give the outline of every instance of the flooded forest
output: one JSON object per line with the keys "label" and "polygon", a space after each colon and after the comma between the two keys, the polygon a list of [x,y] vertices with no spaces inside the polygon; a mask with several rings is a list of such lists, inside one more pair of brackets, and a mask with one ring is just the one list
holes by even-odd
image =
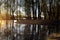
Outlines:
{"label": "flooded forest", "polygon": [[60,0],[0,0],[0,40],[60,40]]}

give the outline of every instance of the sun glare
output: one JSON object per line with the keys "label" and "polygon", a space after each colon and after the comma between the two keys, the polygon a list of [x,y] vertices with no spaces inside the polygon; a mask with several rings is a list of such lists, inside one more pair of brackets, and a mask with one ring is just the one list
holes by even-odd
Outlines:
{"label": "sun glare", "polygon": [[4,20],[0,20],[0,25],[2,28],[2,25],[5,25],[5,21]]}
{"label": "sun glare", "polygon": [[1,26],[5,24],[5,21],[4,20],[0,20],[0,24]]}
{"label": "sun glare", "polygon": [[4,25],[5,23],[3,20],[1,24]]}
{"label": "sun glare", "polygon": [[0,20],[0,25],[2,22],[2,20]]}

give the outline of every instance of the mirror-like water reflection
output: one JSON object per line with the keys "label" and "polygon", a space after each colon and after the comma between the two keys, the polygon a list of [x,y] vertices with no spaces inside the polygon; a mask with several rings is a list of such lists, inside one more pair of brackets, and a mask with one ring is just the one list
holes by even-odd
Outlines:
{"label": "mirror-like water reflection", "polygon": [[[50,38],[50,36],[52,37],[52,35],[55,36],[56,34],[55,33],[56,33],[56,29],[54,25],[53,26],[49,26],[49,27],[47,25],[38,25],[38,24],[19,24],[19,23],[17,23],[18,22],[18,20],[0,20],[0,40],[45,40],[45,39],[48,40]],[[51,38],[50,40],[52,40]],[[49,34],[52,34],[52,35]],[[50,28],[49,27],[50,27]],[[53,27],[54,27],[54,28]]]}
{"label": "mirror-like water reflection", "polygon": [[[6,39],[6,40],[13,40],[14,39],[14,40],[19,40],[19,39],[24,40],[24,38],[26,35],[32,34],[32,28],[33,28],[33,25],[27,25],[27,24],[19,24],[19,23],[17,23],[17,20],[0,20],[0,32],[1,34],[0,34],[1,38],[3,40],[3,39]],[[35,34],[35,31],[34,34]],[[36,30],[37,30],[37,29]],[[37,32],[37,31],[36,31]]]}
{"label": "mirror-like water reflection", "polygon": [[[5,38],[6,39],[4,36],[9,37],[10,37],[11,40],[13,40],[13,37],[12,39],[13,35],[15,37],[19,34],[21,37],[24,33],[24,31],[26,24],[19,24],[18,25],[17,20],[0,20],[0,34],[1,32],[0,36],[2,36],[1,38]],[[12,35],[12,38],[11,36]],[[23,40],[23,37],[22,38]],[[17,39],[16,38],[16,40],[17,40]]]}
{"label": "mirror-like water reflection", "polygon": [[[51,37],[53,38],[55,36],[56,36],[57,33],[60,33],[60,27],[58,24],[57,26],[58,23],[59,25],[60,17],[60,8],[59,10],[60,6],[60,1],[58,0],[0,0],[0,40],[46,40],[44,39],[48,40],[50,39],[46,39],[50,36],[48,35],[52,36],[49,34],[53,33],[51,34],[55,35]],[[37,22],[39,20],[39,21],[42,20],[44,22],[43,25],[38,25],[38,23],[37,24],[33,24],[35,23],[31,21],[33,23],[29,24],[28,23],[30,23],[26,21],[27,22],[24,22],[26,18],[27,21],[28,20],[34,20],[32,21],[37,20],[37,21],[34,22]],[[17,23],[21,20],[23,21],[20,23],[24,23],[22,22],[27,23],[27,24],[23,24]],[[57,20],[59,22],[56,22],[56,24],[57,25],[51,25],[53,24],[55,24],[55,21],[53,20]],[[45,26],[45,21],[49,21],[49,23],[46,25]],[[57,39],[60,40],[59,38],[60,36],[56,39],[54,39],[52,40],[57,40]],[[51,24],[50,25],[50,23],[51,20]]]}
{"label": "mirror-like water reflection", "polygon": [[[47,29],[44,29],[42,25],[37,25],[37,24],[32,25],[32,24],[28,25],[27,24],[19,24],[19,23],[17,23],[17,20],[0,20],[0,35],[1,37],[0,38],[3,40],[4,38],[5,40],[31,40],[31,39],[36,39],[37,40],[37,39],[41,39],[41,38],[38,38],[38,37],[40,37],[40,33],[41,31],[39,33],[39,30],[43,30],[43,31]],[[47,36],[47,34],[41,33],[43,35],[43,34],[46,36]],[[40,26],[42,27],[40,28]],[[36,37],[37,36],[37,38]],[[42,37],[42,36],[41,37]]]}

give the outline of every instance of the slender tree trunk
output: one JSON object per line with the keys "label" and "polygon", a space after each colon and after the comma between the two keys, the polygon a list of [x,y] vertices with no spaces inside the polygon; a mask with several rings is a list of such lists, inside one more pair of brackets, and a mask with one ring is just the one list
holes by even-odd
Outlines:
{"label": "slender tree trunk", "polygon": [[27,15],[27,19],[31,19],[31,13],[30,9],[31,3],[30,5],[30,0],[25,0],[25,11]]}

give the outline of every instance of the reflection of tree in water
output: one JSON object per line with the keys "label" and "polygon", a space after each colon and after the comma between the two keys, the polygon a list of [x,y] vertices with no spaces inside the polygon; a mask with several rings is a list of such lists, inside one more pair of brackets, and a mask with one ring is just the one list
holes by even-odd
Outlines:
{"label": "reflection of tree in water", "polygon": [[[5,19],[8,19],[9,17],[8,16],[10,15],[12,18],[11,19],[13,19],[13,20],[11,24],[12,26],[11,26],[11,30],[8,28],[9,26],[8,25],[9,23],[6,22],[6,24],[4,26],[6,25],[6,28],[4,29],[5,36],[9,37],[8,36],[11,36],[11,38],[12,40],[19,40],[20,39],[22,40],[24,39],[24,40],[28,40],[31,39],[31,40],[39,40],[40,39],[40,40],[45,40],[46,37],[47,36],[47,31],[49,31],[49,34],[52,34],[52,33],[59,33],[60,30],[59,29],[60,28],[57,24],[59,23],[59,16],[60,14],[59,13],[60,13],[59,7],[60,7],[60,5],[59,2],[56,1],[56,0],[49,0],[49,3],[46,2],[46,0],[41,0],[41,5],[40,2],[39,2],[40,0],[6,0],[6,1],[1,0],[1,2],[0,2],[0,7],[1,7],[0,13],[2,14],[3,13],[6,13],[2,11],[6,9],[7,10],[6,15],[4,17],[6,16],[6,18]],[[31,27],[31,25],[25,25],[24,26],[22,24],[21,25],[16,23],[16,26],[14,26],[15,24],[14,24],[14,18],[15,18],[15,16],[17,16],[17,21],[19,20],[19,18],[23,18],[24,16],[20,14],[23,14],[24,12],[27,12],[25,14],[27,14],[28,17],[27,19],[31,19],[31,14],[33,14],[33,18],[36,19],[36,14],[38,13],[39,15],[38,15],[38,19],[42,19],[40,18],[41,17],[41,13],[43,15],[44,19],[48,19],[48,20],[55,20],[56,19],[57,21],[55,22],[55,21],[54,22],[51,22],[51,25],[48,25],[48,27],[47,27],[48,29],[46,29],[46,26],[44,24],[42,28],[41,25],[39,26],[37,23],[38,27],[36,26],[36,24],[35,25],[33,25],[33,27],[32,27],[32,31],[30,31],[30,27]],[[2,25],[0,22],[0,30]],[[24,12],[23,11],[21,11],[21,9],[24,9]],[[49,4],[48,8],[47,8],[47,4]],[[17,9],[17,11],[16,14],[14,14]],[[52,24],[55,24],[56,23],[56,25],[54,26]],[[38,30],[36,29],[36,27],[38,28]],[[8,11],[8,9],[11,11]],[[46,13],[48,16],[46,16]],[[2,8],[4,9],[2,10]],[[38,32],[36,32],[37,30]],[[20,3],[21,2],[21,4]],[[24,3],[26,3],[24,4]],[[37,12],[37,11],[39,11]],[[58,0],[59,1],[59,0]],[[19,1],[20,1],[20,2]],[[56,2],[55,1],[56,1]],[[55,3],[55,4],[54,3]],[[23,12],[23,13],[22,12]],[[57,14],[58,13],[58,14]],[[9,14],[9,15],[8,15]],[[2,15],[1,15],[2,16]],[[25,15],[26,16],[26,15]],[[6,20],[7,21],[7,20]],[[16,28],[15,28],[16,27]],[[39,27],[40,27],[40,28]]]}

